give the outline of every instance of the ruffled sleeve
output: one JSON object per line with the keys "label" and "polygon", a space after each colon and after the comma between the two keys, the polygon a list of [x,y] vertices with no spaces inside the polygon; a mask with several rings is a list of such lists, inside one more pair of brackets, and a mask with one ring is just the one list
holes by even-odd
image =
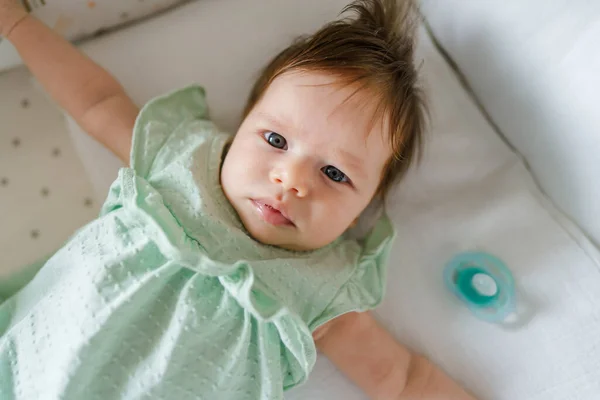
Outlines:
{"label": "ruffled sleeve", "polygon": [[134,125],[130,164],[139,176],[146,178],[150,172],[153,163],[158,153],[172,133],[180,126],[192,120],[208,118],[208,109],[205,96],[205,91],[201,86],[193,85],[153,99],[144,106],[140,112]]}
{"label": "ruffled sleeve", "polygon": [[354,311],[361,312],[372,309],[379,305],[384,297],[387,272],[387,262],[395,237],[395,229],[387,216],[383,215],[379,220],[365,239],[362,251],[356,267],[347,282],[342,286],[333,299],[326,307],[320,315],[308,324],[312,331],[327,322],[343,314]]}

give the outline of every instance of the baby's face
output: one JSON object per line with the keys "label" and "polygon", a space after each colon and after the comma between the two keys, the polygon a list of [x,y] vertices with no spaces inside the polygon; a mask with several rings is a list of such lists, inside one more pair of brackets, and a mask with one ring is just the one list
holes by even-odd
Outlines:
{"label": "baby's face", "polygon": [[374,105],[366,101],[367,97],[362,93],[349,97],[357,88],[336,84],[335,77],[326,74],[306,72],[291,72],[276,78],[241,125],[226,156],[221,172],[221,183],[226,196],[236,211],[247,230],[254,238],[262,243],[295,250],[311,250],[325,246],[343,234],[371,201],[379,184],[384,165],[391,155],[387,133],[382,131],[386,124],[372,121]]}

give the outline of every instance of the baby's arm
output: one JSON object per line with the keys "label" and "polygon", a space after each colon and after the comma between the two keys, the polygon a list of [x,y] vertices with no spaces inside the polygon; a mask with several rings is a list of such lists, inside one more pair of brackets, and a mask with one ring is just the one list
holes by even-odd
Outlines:
{"label": "baby's arm", "polygon": [[338,318],[317,329],[314,335],[317,346],[334,364],[368,394],[372,399],[383,400],[473,400],[475,399],[426,359],[412,353],[399,343],[380,325],[376,321],[370,313],[349,313]]}
{"label": "baby's arm", "polygon": [[0,34],[12,43],[29,69],[55,101],[69,113],[82,129],[107,147],[127,164],[129,160],[132,130],[139,109],[127,95],[121,85],[106,71],[49,28],[29,14],[14,0],[0,0]]}

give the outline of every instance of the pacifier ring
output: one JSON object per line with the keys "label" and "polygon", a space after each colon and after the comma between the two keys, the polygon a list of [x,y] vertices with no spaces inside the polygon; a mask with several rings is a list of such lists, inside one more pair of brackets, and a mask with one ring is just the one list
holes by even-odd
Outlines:
{"label": "pacifier ring", "polygon": [[457,255],[447,263],[444,272],[444,280],[446,285],[467,307],[476,317],[486,321],[499,323],[504,321],[508,316],[516,311],[516,300],[514,280],[506,265],[498,258],[485,252],[465,252]]}

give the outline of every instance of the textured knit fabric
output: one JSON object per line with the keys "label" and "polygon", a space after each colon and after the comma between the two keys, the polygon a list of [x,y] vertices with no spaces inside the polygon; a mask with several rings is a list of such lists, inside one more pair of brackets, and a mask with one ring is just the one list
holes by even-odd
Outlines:
{"label": "textured knit fabric", "polygon": [[207,118],[203,89],[193,86],[156,99],[145,105],[135,124],[130,168],[121,169],[98,218],[78,231],[42,268],[32,281],[0,306],[0,399],[233,399],[238,400],[281,399],[285,390],[305,381],[316,359],[316,349],[310,333],[321,324],[345,312],[370,309],[379,303],[383,294],[386,258],[394,235],[390,222],[383,216],[362,243],[342,238],[323,248],[309,252],[295,252],[258,243],[249,236],[220,188],[219,172],[229,136],[220,132]]}

